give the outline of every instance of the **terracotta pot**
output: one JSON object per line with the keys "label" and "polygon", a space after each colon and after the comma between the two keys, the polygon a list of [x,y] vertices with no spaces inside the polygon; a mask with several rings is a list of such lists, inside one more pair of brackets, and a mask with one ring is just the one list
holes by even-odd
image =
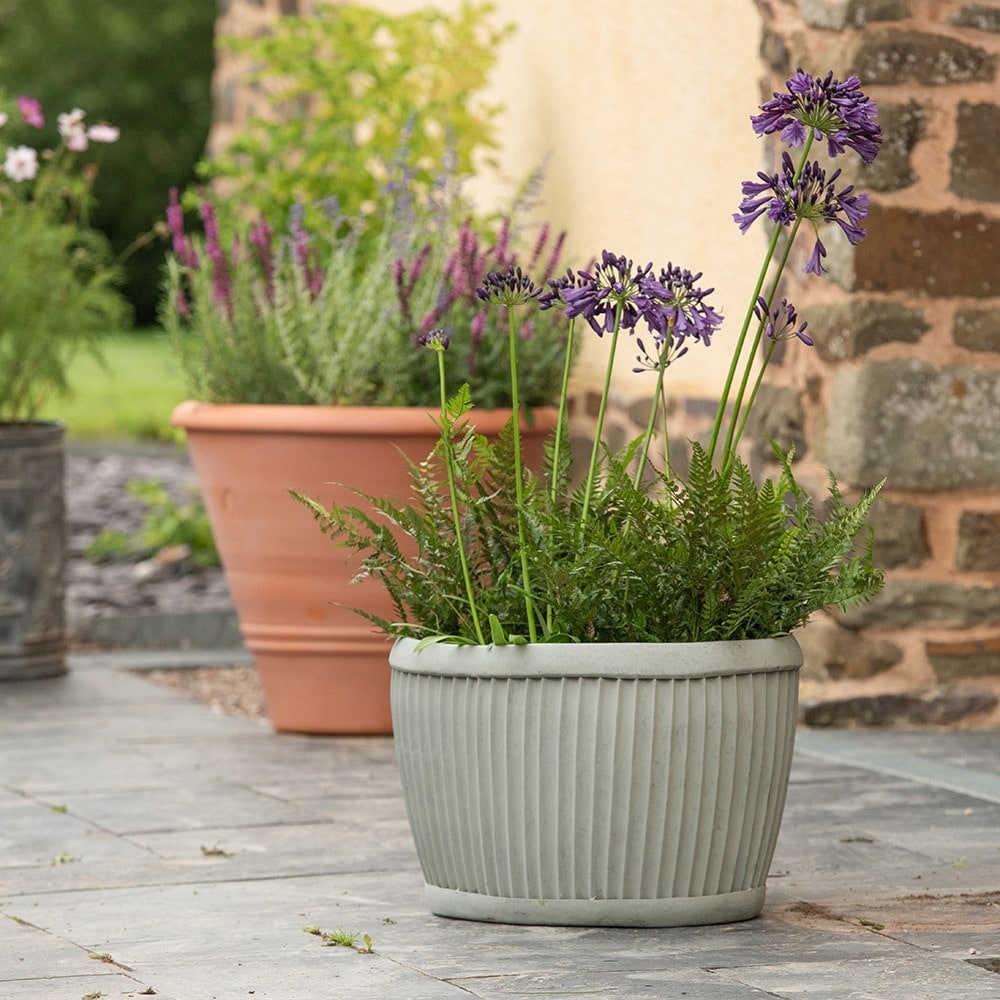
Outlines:
{"label": "terracotta pot", "polygon": [[59,675],[66,672],[66,651],[64,602],[66,549],[64,511],[64,429],[61,424],[48,422],[0,423],[0,680],[27,679]]}
{"label": "terracotta pot", "polygon": [[[372,581],[351,584],[358,559],[323,536],[309,511],[288,495],[291,488],[323,503],[361,504],[353,491],[405,500],[411,495],[404,456],[417,463],[427,457],[436,440],[435,410],[404,407],[341,407],[214,404],[188,401],[175,408],[171,422],[184,430],[246,646],[253,655],[262,680],[272,725],[278,730],[317,733],[390,733],[388,640],[350,608],[361,607],[390,618],[394,611],[380,584]],[[525,442],[526,462],[539,466],[545,439],[556,423],[555,410],[538,410]],[[510,417],[510,411],[477,411],[473,419],[477,430],[488,435],[498,433]]]}

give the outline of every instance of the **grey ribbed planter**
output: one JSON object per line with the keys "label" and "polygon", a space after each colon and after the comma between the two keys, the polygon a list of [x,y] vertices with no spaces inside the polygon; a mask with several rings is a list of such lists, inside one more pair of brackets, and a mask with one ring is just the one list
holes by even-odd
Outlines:
{"label": "grey ribbed planter", "polygon": [[414,640],[398,640],[391,653],[393,723],[405,801],[432,911],[442,916],[527,924],[674,926],[745,920],[759,914],[783,810],[794,741],[800,649],[792,637],[741,642],[680,644],[542,644],[502,647],[430,645],[417,652]]}
{"label": "grey ribbed planter", "polygon": [[0,680],[26,679],[56,675],[66,672],[66,653],[64,599],[66,550],[64,512],[64,429],[62,424],[40,422],[34,423],[0,423]]}

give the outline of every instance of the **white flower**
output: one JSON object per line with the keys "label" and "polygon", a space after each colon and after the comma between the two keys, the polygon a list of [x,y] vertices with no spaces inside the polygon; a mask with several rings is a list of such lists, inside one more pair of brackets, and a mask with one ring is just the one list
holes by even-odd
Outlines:
{"label": "white flower", "polygon": [[84,124],[85,112],[79,108],[74,108],[70,113],[60,113],[57,117],[59,133],[63,139],[69,139],[71,136],[84,130]]}
{"label": "white flower", "polygon": [[8,148],[3,166],[3,171],[11,180],[18,182],[31,180],[35,178],[38,168],[37,151],[33,148],[24,145]]}
{"label": "white flower", "polygon": [[4,112],[0,112],[0,127],[3,127],[7,123],[8,119],[8,115]]}
{"label": "white flower", "polygon": [[87,129],[87,135],[91,141],[99,143],[113,143],[119,140],[120,134],[120,130],[116,127],[106,124],[97,124]]}

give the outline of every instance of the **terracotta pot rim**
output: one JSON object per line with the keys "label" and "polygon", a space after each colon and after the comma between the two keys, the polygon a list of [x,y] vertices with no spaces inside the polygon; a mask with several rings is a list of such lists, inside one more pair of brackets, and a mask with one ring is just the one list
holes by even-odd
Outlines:
{"label": "terracotta pot rim", "polygon": [[[433,421],[439,411],[435,408],[400,406],[328,406],[228,403],[216,403],[188,400],[177,405],[171,416],[171,424],[189,431],[238,432],[292,432],[310,434],[324,434],[332,432],[350,432],[356,434],[384,434],[423,435],[438,433]],[[477,428],[488,434],[502,427],[510,417],[511,409],[485,410],[472,410]],[[536,425],[546,431],[555,426],[557,412],[556,407],[538,407],[531,411]]]}

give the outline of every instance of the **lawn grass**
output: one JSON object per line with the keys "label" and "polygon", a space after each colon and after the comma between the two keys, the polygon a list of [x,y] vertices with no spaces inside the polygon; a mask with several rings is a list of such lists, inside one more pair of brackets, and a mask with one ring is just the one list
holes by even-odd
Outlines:
{"label": "lawn grass", "polygon": [[184,381],[165,334],[156,329],[109,335],[103,343],[103,365],[90,355],[81,354],[73,360],[69,374],[71,393],[67,397],[50,399],[44,413],[45,419],[55,419],[65,423],[67,438],[89,440],[181,440],[180,432],[170,426],[169,418],[173,408],[187,396]]}

